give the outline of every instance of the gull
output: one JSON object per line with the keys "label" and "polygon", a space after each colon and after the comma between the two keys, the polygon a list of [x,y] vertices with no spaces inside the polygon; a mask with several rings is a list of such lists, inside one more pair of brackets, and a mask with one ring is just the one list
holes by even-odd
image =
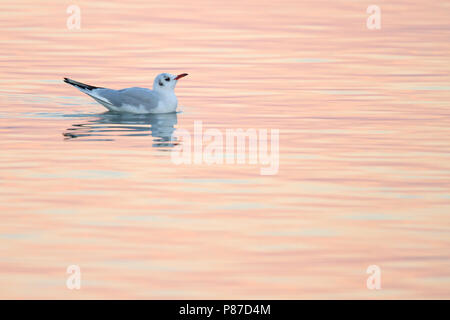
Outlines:
{"label": "gull", "polygon": [[145,88],[135,87],[117,90],[93,86],[76,81],[68,78],[64,78],[64,82],[74,86],[82,92],[88,95],[101,104],[106,107],[109,111],[123,113],[147,114],[152,113],[168,113],[175,112],[178,104],[177,98],[174,92],[175,87],[179,79],[189,75],[185,73],[174,75],[167,73],[163,73],[156,76],[153,85],[153,90]]}

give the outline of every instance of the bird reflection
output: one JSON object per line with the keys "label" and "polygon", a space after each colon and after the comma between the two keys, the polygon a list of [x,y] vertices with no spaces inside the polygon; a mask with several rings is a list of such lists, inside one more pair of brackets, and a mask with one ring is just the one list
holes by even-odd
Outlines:
{"label": "bird reflection", "polygon": [[172,137],[175,130],[174,126],[177,124],[177,113],[153,114],[122,114],[107,112],[90,116],[89,119],[82,123],[74,124],[63,133],[66,140],[70,140],[77,139],[82,140],[113,141],[115,137],[122,136],[150,136],[154,137],[152,146],[159,148],[171,148],[178,144]]}

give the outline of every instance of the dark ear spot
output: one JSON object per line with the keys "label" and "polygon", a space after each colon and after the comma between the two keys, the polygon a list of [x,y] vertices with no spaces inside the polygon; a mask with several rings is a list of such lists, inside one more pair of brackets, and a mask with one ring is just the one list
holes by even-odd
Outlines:
{"label": "dark ear spot", "polygon": [[164,86],[164,85],[159,79],[159,84],[160,86]]}

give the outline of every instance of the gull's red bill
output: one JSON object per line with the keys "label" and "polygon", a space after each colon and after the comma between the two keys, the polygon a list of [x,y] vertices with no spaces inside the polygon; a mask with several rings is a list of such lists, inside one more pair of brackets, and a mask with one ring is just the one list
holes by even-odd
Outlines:
{"label": "gull's red bill", "polygon": [[175,80],[177,80],[188,75],[187,73],[183,73],[178,75],[175,77]]}

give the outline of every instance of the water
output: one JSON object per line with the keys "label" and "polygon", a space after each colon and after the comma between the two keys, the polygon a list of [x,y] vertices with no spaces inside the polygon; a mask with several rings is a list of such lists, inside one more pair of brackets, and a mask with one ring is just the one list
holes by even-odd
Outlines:
{"label": "water", "polygon": [[[404,3],[378,2],[382,12],[382,30],[366,29],[366,1],[197,1],[189,3],[184,1],[76,1],[81,10],[81,30],[67,30],[67,3],[52,0],[18,1],[0,4],[0,269],[0,298],[13,298],[433,298],[450,298],[450,193],[450,117],[449,4],[445,2],[408,1]],[[174,148],[182,142],[174,138],[178,130],[194,133],[194,124],[200,120],[205,129],[280,129],[279,172],[275,175],[260,175],[260,164],[175,165],[170,158]],[[61,80],[65,77],[104,87],[150,86],[159,72],[190,73],[176,86],[181,113],[155,116],[123,116],[105,113],[104,108]],[[68,290],[66,267],[80,265],[82,276],[82,290]],[[367,266],[376,264],[381,270],[381,290],[366,289]]]}

